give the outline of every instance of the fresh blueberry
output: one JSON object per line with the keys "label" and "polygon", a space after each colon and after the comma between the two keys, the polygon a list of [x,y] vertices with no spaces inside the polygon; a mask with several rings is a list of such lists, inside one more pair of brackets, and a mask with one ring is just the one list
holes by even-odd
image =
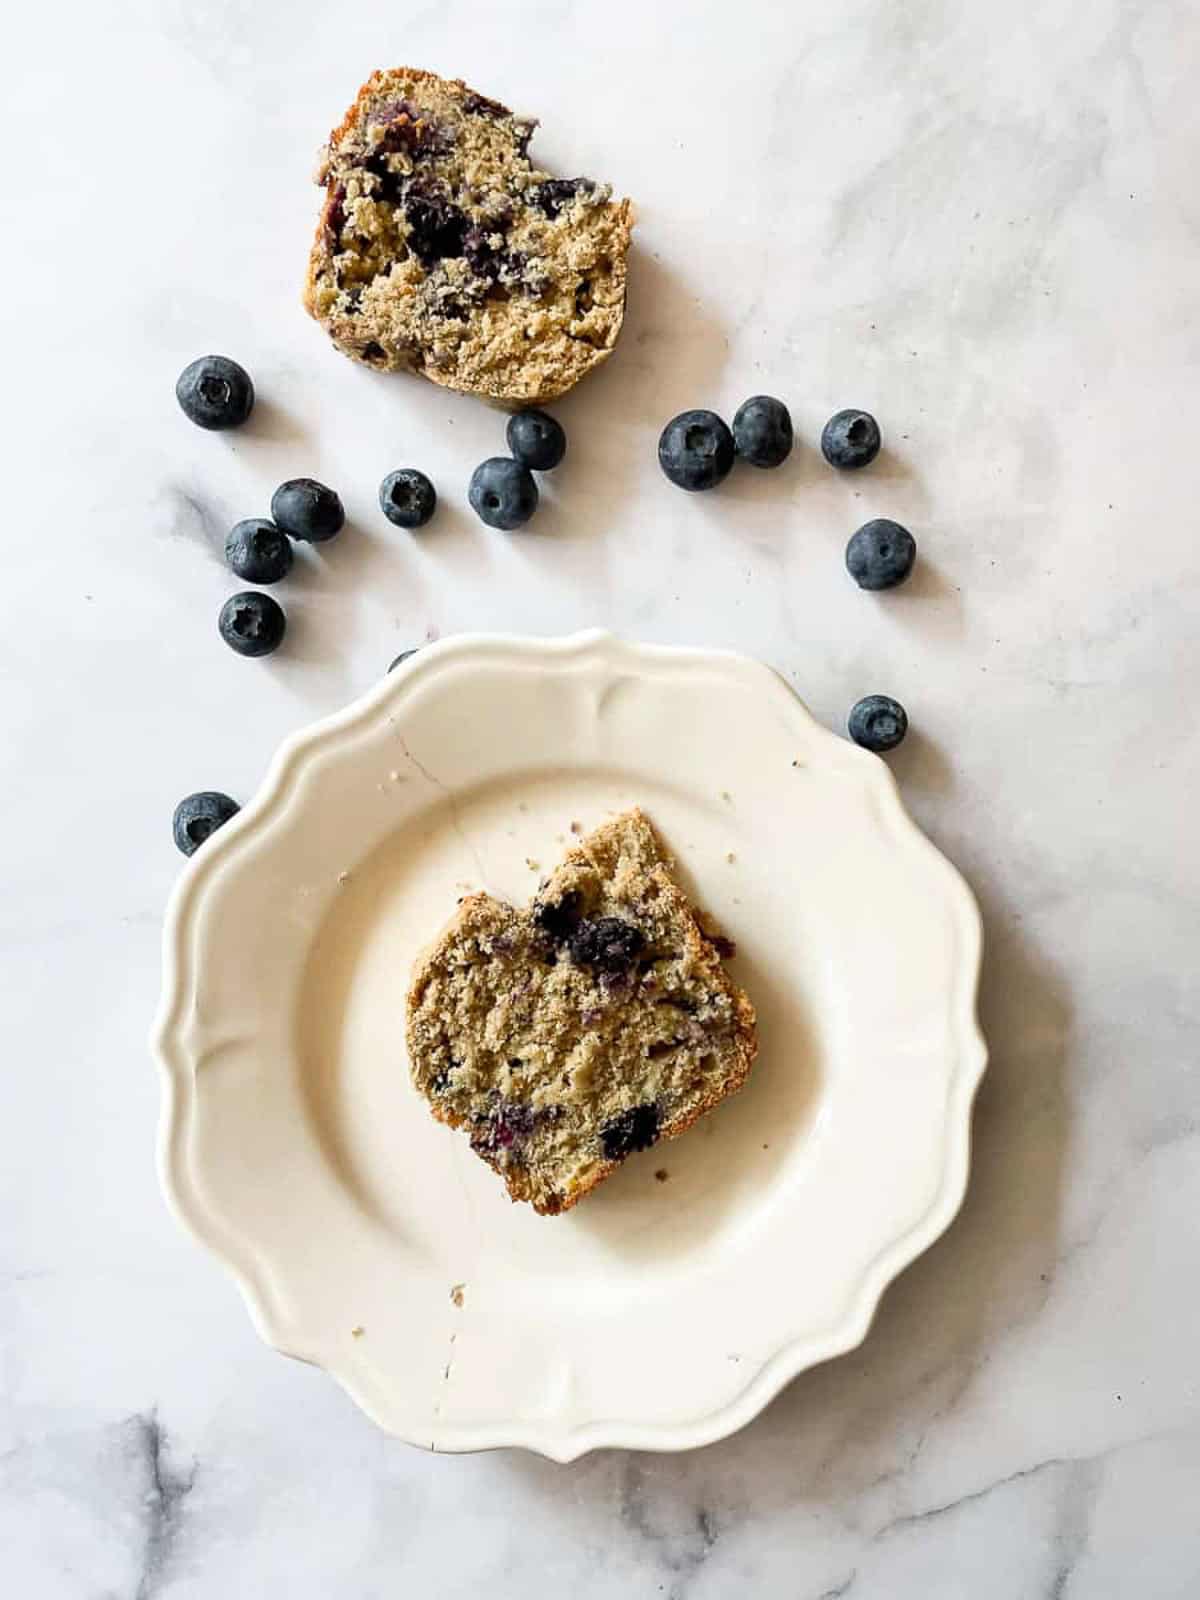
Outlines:
{"label": "fresh blueberry", "polygon": [[658,1107],[651,1102],[629,1108],[605,1124],[600,1132],[601,1148],[604,1159],[611,1161],[623,1160],[632,1153],[648,1148],[658,1140],[660,1128]]}
{"label": "fresh blueberry", "polygon": [[658,457],[661,468],[670,481],[683,489],[694,491],[710,489],[722,481],[729,471],[735,458],[734,438],[728,427],[720,417],[708,410],[697,409],[684,412],[672,419],[663,430],[658,443]]}
{"label": "fresh blueberry", "polygon": [[468,498],[472,508],[486,525],[509,531],[521,526],[533,516],[538,504],[538,491],[536,483],[527,466],[508,457],[491,457],[476,468],[470,481]]}
{"label": "fresh blueberry", "polygon": [[402,468],[389,473],[382,481],[379,491],[379,503],[384,515],[395,525],[407,529],[414,529],[425,525],[433,516],[437,503],[436,491],[432,482],[424,473],[414,468]]}
{"label": "fresh blueberry", "polygon": [[419,647],[414,647],[401,652],[390,664],[388,668],[389,673],[399,666],[405,661],[416,654]]}
{"label": "fresh blueberry", "polygon": [[246,591],[233,596],[222,606],[218,623],[220,635],[232,649],[243,656],[256,657],[272,653],[282,641],[286,628],[286,615],[279,605],[271,596],[255,591]]}
{"label": "fresh blueberry", "polygon": [[184,413],[193,423],[208,430],[221,430],[239,426],[249,417],[254,403],[254,388],[248,373],[236,362],[226,357],[211,355],[199,358],[186,366],[176,383],[176,397]]}
{"label": "fresh blueberry", "polygon": [[247,582],[258,584],[271,584],[284,578],[292,567],[293,555],[291,544],[286,535],[271,521],[264,519],[248,519],[238,522],[226,537],[225,554],[228,564],[237,576]]}
{"label": "fresh blueberry", "polygon": [[191,856],[207,838],[238,812],[238,804],[222,792],[204,791],[191,794],[180,801],[174,812],[173,823],[174,842],[180,851],[186,855]]}
{"label": "fresh blueberry", "polygon": [[301,478],[285,482],[275,491],[271,501],[271,515],[276,524],[292,539],[308,542],[322,542],[335,536],[344,525],[345,515],[341,500],[333,490],[313,479]]}
{"label": "fresh blueberry", "polygon": [[884,695],[870,695],[858,701],[852,708],[848,718],[848,731],[854,742],[871,751],[880,752],[891,750],[901,743],[907,731],[908,721],[906,711],[896,700]]}
{"label": "fresh blueberry", "polygon": [[888,589],[903,583],[912,571],[916,554],[916,543],[910,532],[901,525],[889,519],[879,518],[862,525],[852,536],[847,545],[845,558],[847,569],[861,588],[873,591]]}
{"label": "fresh blueberry", "polygon": [[793,446],[793,427],[789,411],[781,401],[770,396],[758,395],[747,400],[739,408],[732,423],[732,432],[737,454],[744,460],[757,467],[770,468],[778,466],[787,458]]}
{"label": "fresh blueberry", "polygon": [[821,450],[830,465],[843,469],[856,469],[869,464],[877,455],[881,446],[880,430],[874,418],[866,412],[852,408],[837,412],[826,424],[821,435]]}
{"label": "fresh blueberry", "polygon": [[556,419],[542,411],[530,410],[512,414],[506,426],[506,441],[514,458],[532,470],[547,471],[556,467],[564,457],[567,444],[565,432]]}

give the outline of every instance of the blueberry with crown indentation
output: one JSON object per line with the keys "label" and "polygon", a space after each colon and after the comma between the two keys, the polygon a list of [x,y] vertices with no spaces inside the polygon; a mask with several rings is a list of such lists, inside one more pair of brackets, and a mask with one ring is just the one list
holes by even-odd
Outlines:
{"label": "blueberry with crown indentation", "polygon": [[877,753],[888,751],[899,745],[907,734],[908,720],[904,707],[896,700],[886,695],[874,694],[859,700],[850,711],[847,725],[851,738],[862,747]]}
{"label": "blueberry with crown indentation", "polygon": [[257,591],[248,591],[232,596],[221,608],[218,624],[221,637],[238,654],[249,657],[259,657],[273,652],[282,641],[286,628],[286,616],[279,604],[270,596]]}
{"label": "blueberry with crown indentation", "polygon": [[874,460],[881,446],[881,434],[876,420],[868,413],[856,408],[849,408],[838,412],[826,424],[821,435],[821,449],[829,464],[843,470],[861,468]]}
{"label": "blueberry with crown indentation", "polygon": [[725,478],[733,464],[736,452],[733,436],[724,421],[714,411],[694,409],[677,415],[663,429],[658,445],[658,459],[663,472],[672,483],[688,491],[700,491],[713,488]]}
{"label": "blueberry with crown indentation", "polygon": [[407,529],[414,529],[424,526],[433,517],[437,504],[437,495],[434,485],[427,475],[415,468],[402,468],[389,473],[382,481],[379,491],[379,504],[384,514],[394,525]]}
{"label": "blueberry with crown indentation", "polygon": [[239,811],[239,805],[226,794],[216,791],[201,791],[189,795],[179,802],[173,816],[173,838],[178,849],[187,856],[192,855],[206,839]]}
{"label": "blueberry with crown indentation", "polygon": [[274,523],[266,519],[247,519],[237,523],[226,537],[224,549],[226,560],[235,574],[246,582],[258,584],[271,584],[284,578],[292,567],[293,553],[289,539]]}
{"label": "blueberry with crown indentation", "polygon": [[239,426],[249,417],[254,403],[254,387],[248,373],[236,362],[226,357],[210,355],[193,360],[181,373],[176,383],[176,397],[183,412],[193,423],[207,430],[224,430]]}

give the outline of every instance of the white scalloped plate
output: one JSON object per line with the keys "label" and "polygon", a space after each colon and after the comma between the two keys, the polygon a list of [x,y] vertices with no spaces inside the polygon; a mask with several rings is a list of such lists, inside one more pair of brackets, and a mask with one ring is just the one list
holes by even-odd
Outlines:
{"label": "white scalloped plate", "polygon": [[[262,1337],[279,1350],[323,1366],[388,1431],[435,1450],[521,1445],[562,1461],[602,1445],[675,1450],[711,1442],[749,1421],[795,1373],[860,1343],[885,1285],[946,1228],[961,1202],[968,1169],[970,1105],[986,1059],[974,1012],[981,939],[977,908],[962,879],[907,818],[885,764],[818,726],[783,681],[761,664],[732,655],[637,646],[593,632],[556,640],[469,635],[424,648],[356,705],[286,742],[256,798],[186,868],[166,915],[164,994],[154,1042],[166,1084],[160,1155],[163,1184],[179,1219],[235,1274]],[[759,1007],[761,1052],[747,1087],[681,1139],[638,1155],[578,1209],[554,1219],[515,1205],[461,1137],[435,1124],[409,1085],[403,1042],[403,999],[411,960],[470,885],[523,903],[572,835],[636,801],[650,813],[676,856],[683,881],[738,942],[733,970]]]}

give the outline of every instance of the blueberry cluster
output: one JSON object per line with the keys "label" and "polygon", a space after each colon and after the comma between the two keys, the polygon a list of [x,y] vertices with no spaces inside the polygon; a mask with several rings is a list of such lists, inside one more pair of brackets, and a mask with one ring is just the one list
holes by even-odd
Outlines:
{"label": "blueberry cluster", "polygon": [[488,458],[475,469],[469,484],[468,499],[473,510],[486,525],[508,531],[518,528],[530,520],[538,506],[539,494],[533,473],[549,471],[559,465],[566,453],[566,435],[558,421],[543,411],[529,410],[513,414],[507,424],[506,439],[511,455]]}
{"label": "blueberry cluster", "polygon": [[[738,407],[731,429],[717,413],[702,409],[687,410],[668,421],[659,438],[658,455],[661,468],[671,482],[689,491],[707,490],[722,482],[737,459],[761,468],[779,467],[793,450],[794,430],[788,406],[773,396],[755,395]],[[821,434],[821,450],[828,464],[843,470],[861,469],[875,459],[882,444],[878,424],[869,413],[853,408],[837,412],[826,424]]]}
{"label": "blueberry cluster", "polygon": [[[293,542],[322,543],[334,537],[345,524],[345,511],[338,493],[313,478],[297,478],[280,485],[271,499],[271,518],[250,518],[237,523],[226,538],[225,557],[233,573],[247,583],[270,586],[286,577],[293,565]],[[230,429],[248,420],[254,401],[254,385],[243,367],[226,357],[207,356],[190,363],[178,380],[175,394],[184,413],[196,424],[210,430]],[[219,616],[219,634],[237,653],[251,657],[269,654],[281,644],[286,630],[286,614],[274,598],[247,590],[227,600]],[[437,506],[436,490],[427,475],[413,467],[391,471],[380,484],[379,503],[384,515],[395,525],[411,530],[426,525]]]}
{"label": "blueberry cluster", "polygon": [[[717,413],[700,409],[686,411],[673,418],[663,430],[658,443],[658,462],[669,481],[688,491],[701,491],[717,487],[739,458],[757,467],[779,467],[792,451],[794,435],[790,413],[781,400],[761,394],[744,402],[735,415],[731,430]],[[912,572],[916,555],[916,542],[908,530],[891,519],[875,518],[855,530],[844,552],[846,568],[862,590],[880,591],[901,585]],[[838,470],[857,470],[870,464],[879,453],[883,439],[875,417],[857,408],[846,408],[831,417],[822,430],[820,445],[825,460]],[[848,730],[856,743],[877,753],[899,745],[908,728],[905,709],[888,696],[871,695],[856,704],[849,715]]]}
{"label": "blueberry cluster", "polygon": [[[271,517],[240,520],[227,535],[223,552],[231,571],[245,583],[264,586],[280,582],[293,566],[293,541],[317,543],[332,538],[344,524],[345,516],[340,497],[326,486],[310,478],[297,478],[280,485],[271,499]],[[254,386],[246,370],[237,363],[223,356],[204,356],[187,365],[176,384],[176,397],[185,415],[197,425],[211,431],[223,431],[244,424],[254,407]],[[226,600],[218,615],[219,636],[238,654],[249,657],[265,656],[278,648],[286,634],[287,616],[278,602],[258,588],[240,591]],[[183,798],[173,817],[173,837],[178,848],[189,856],[239,809],[230,797],[217,791],[201,791]]]}
{"label": "blueberry cluster", "polygon": [[726,477],[737,458],[763,469],[781,466],[792,450],[794,435],[790,414],[784,403],[771,396],[757,395],[742,403],[735,415],[732,429],[713,411],[698,409],[686,411],[673,418],[663,430],[658,443],[658,459],[665,476],[677,486],[692,492],[712,489]]}
{"label": "blueberry cluster", "polygon": [[[225,557],[234,574],[248,584],[267,586],[286,578],[294,561],[293,542],[321,543],[335,536],[345,523],[345,511],[336,492],[311,478],[300,478],[281,485],[272,498],[270,518],[244,519],[232,528],[225,542]],[[532,473],[553,470],[565,457],[566,437],[561,425],[545,412],[529,410],[510,417],[505,435],[511,456],[489,458],[473,473],[469,502],[485,524],[508,530],[523,525],[538,507],[538,489]],[[211,431],[233,428],[248,420],[254,403],[254,386],[246,370],[227,357],[207,356],[190,363],[175,386],[179,404],[191,421]],[[232,596],[222,607],[218,621],[220,636],[242,656],[263,656],[277,649],[286,634],[286,612],[273,597],[249,588]],[[437,491],[426,473],[405,466],[386,474],[379,487],[379,505],[384,516],[396,526],[415,531],[429,522],[437,507]],[[206,790],[180,802],[173,832],[178,846],[189,855],[238,808],[225,796]],[[389,672],[416,653],[408,648],[392,661]]]}
{"label": "blueberry cluster", "polygon": [[[334,537],[344,525],[345,515],[340,497],[333,490],[311,478],[297,478],[279,485],[271,500],[271,518],[246,519],[235,524],[225,540],[225,557],[234,575],[249,583],[268,586],[285,578],[293,565],[293,542],[322,543]],[[275,599],[254,589],[234,594],[221,609],[217,625],[222,639],[239,655],[254,657],[270,654],[282,643],[286,630],[286,613]]]}
{"label": "blueberry cluster", "polygon": [[[764,470],[781,466],[793,449],[794,431],[789,409],[776,397],[755,394],[738,408],[730,428],[716,412],[694,408],[671,419],[657,442],[660,467],[671,482],[690,492],[708,490],[722,482],[738,459]],[[324,543],[343,528],[346,514],[337,492],[312,478],[295,478],[281,484],[272,497],[269,517],[240,520],[225,538],[225,557],[233,573],[247,584],[267,586],[284,580],[293,566],[295,543]],[[486,525],[507,531],[523,526],[538,508],[539,492],[534,474],[555,469],[565,457],[567,440],[560,422],[541,410],[526,410],[510,416],[505,430],[510,455],[487,458],[471,474],[468,503]],[[204,356],[188,364],[176,383],[176,398],[187,418],[206,430],[226,430],[243,424],[252,412],[256,392],[248,372],[226,356]],[[913,569],[917,545],[908,530],[890,519],[876,518],[857,529],[846,547],[846,568],[863,590],[880,591],[903,584]],[[259,587],[238,592],[224,603],[217,619],[220,635],[235,653],[252,658],[272,653],[282,643],[288,622],[282,606]],[[869,413],[853,408],[837,412],[824,426],[820,443],[826,462],[841,470],[858,470],[874,460],[882,446],[879,425]],[[387,473],[379,487],[379,506],[393,525],[413,531],[429,523],[437,508],[437,491],[426,473],[404,466]],[[908,723],[903,707],[885,695],[872,695],[854,705],[847,725],[854,741],[876,752],[892,749],[904,738]],[[237,804],[221,792],[203,791],[186,797],[176,809],[172,828],[177,846],[189,855],[238,810]],[[574,959],[614,969],[636,955],[616,934],[625,931],[588,923]],[[392,661],[389,672],[416,653],[408,648]]]}

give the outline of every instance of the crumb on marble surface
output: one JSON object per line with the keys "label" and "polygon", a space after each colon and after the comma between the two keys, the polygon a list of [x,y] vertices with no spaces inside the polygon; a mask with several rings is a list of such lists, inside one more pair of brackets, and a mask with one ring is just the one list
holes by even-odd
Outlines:
{"label": "crumb on marble surface", "polygon": [[450,1289],[450,1299],[456,1308],[462,1308],[464,1303],[466,1283],[457,1283]]}

